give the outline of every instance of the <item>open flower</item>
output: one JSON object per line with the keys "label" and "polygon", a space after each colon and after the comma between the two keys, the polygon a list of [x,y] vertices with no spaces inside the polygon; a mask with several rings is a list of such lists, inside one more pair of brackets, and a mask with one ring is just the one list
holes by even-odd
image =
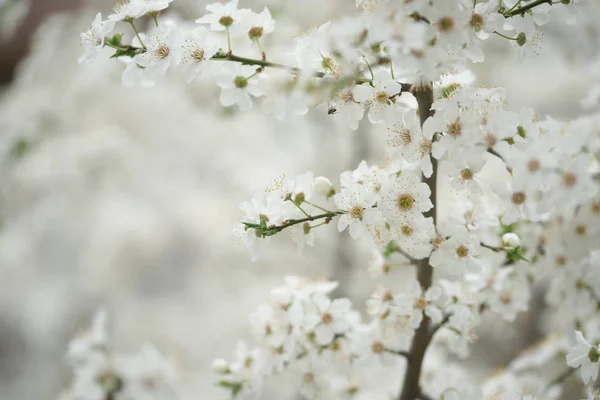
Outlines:
{"label": "open flower", "polygon": [[188,83],[192,81],[203,72],[207,64],[207,62],[219,49],[219,45],[211,36],[209,31],[204,27],[198,27],[186,36],[182,48],[181,59],[187,78]]}
{"label": "open flower", "polygon": [[84,49],[84,53],[78,60],[79,63],[89,63],[95,60],[98,54],[102,49],[104,45],[106,35],[112,31],[114,27],[114,21],[103,21],[101,13],[98,13],[95,18],[90,27],[89,27],[80,34],[80,39],[81,45]]}
{"label": "open flower", "polygon": [[173,64],[177,65],[180,61],[180,52],[183,39],[181,30],[171,25],[164,24],[159,27],[157,32],[146,39],[146,52],[138,55],[135,59],[136,63],[143,68],[146,75],[153,79],[159,80],[164,77],[169,67]]}
{"label": "open flower", "polygon": [[195,22],[201,24],[209,24],[211,30],[216,31],[224,31],[233,26],[239,26],[239,22],[242,20],[243,16],[242,10],[237,10],[238,0],[232,0],[225,4],[219,3],[213,3],[206,6],[206,10],[210,12],[210,13],[196,20]]}
{"label": "open flower", "polygon": [[355,240],[367,232],[367,226],[374,224],[381,219],[381,215],[378,209],[372,207],[376,200],[376,195],[361,185],[357,184],[347,188],[345,188],[339,193],[334,196],[334,200],[337,207],[341,210],[348,212],[340,217],[338,223],[338,229],[340,232],[349,227],[350,236]]}
{"label": "open flower", "polygon": [[587,385],[592,380],[596,381],[599,369],[600,350],[597,346],[593,346],[588,342],[580,331],[575,331],[575,338],[577,343],[566,356],[566,364],[574,368],[581,367],[581,373],[582,381]]}
{"label": "open flower", "polygon": [[223,106],[228,107],[237,104],[241,110],[251,110],[253,103],[250,96],[257,97],[262,96],[263,92],[260,87],[260,77],[253,76],[256,72],[256,68],[251,66],[236,64],[230,64],[220,70],[217,76],[217,82],[221,89],[220,101]]}
{"label": "open flower", "polygon": [[114,22],[123,21],[131,21],[144,15],[148,12],[148,8],[149,4],[144,0],[122,0],[114,5],[113,8],[114,13],[108,16],[109,20]]}

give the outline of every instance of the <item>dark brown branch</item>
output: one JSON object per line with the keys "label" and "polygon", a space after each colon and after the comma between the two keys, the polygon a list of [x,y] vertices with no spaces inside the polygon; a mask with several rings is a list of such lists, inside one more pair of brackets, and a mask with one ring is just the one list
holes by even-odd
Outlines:
{"label": "dark brown branch", "polygon": [[[405,371],[403,388],[398,398],[400,400],[414,400],[421,395],[420,380],[423,360],[427,349],[431,339],[429,332],[430,318],[423,318],[421,324],[415,332],[409,353],[411,357]],[[421,126],[434,112],[431,108],[433,101],[433,89],[431,84],[425,85],[416,85],[411,88],[419,106],[419,114]],[[423,182],[428,185],[431,191],[431,201],[433,205],[432,209],[425,213],[425,217],[430,217],[434,219],[434,227],[436,222],[437,174],[437,160],[432,159],[433,167],[433,174],[428,178],[423,177]],[[429,264],[429,258],[425,258],[417,263],[417,278],[424,292],[431,287],[433,279],[433,269]]]}

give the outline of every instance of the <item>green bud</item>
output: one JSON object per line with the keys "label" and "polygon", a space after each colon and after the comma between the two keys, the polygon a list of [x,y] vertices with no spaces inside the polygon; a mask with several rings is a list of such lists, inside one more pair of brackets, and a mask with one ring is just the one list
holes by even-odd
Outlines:
{"label": "green bud", "polygon": [[248,83],[248,79],[242,76],[236,76],[234,80],[234,83],[236,87],[242,89],[247,87]]}
{"label": "green bud", "polygon": [[527,41],[526,34],[523,32],[522,32],[518,34],[516,40],[518,45],[521,46],[525,45],[525,44]]}

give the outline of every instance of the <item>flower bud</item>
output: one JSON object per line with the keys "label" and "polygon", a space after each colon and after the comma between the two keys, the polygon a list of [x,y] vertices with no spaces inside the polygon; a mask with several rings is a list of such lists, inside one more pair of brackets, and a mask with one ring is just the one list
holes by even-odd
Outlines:
{"label": "flower bud", "polygon": [[527,41],[526,33],[522,32],[518,34],[516,38],[516,41],[519,46],[524,46]]}
{"label": "flower bud", "polygon": [[222,374],[226,374],[230,372],[230,370],[228,362],[224,359],[219,358],[214,360],[213,361],[211,366],[212,370],[216,373]]}
{"label": "flower bud", "polygon": [[314,182],[313,187],[315,192],[320,195],[326,197],[331,197],[332,193],[332,190],[334,194],[335,192],[332,184],[327,178],[323,177],[317,177]]}
{"label": "flower bud", "polygon": [[514,248],[519,246],[520,244],[520,240],[519,236],[514,233],[510,232],[505,234],[502,237],[502,243],[504,247],[510,248]]}

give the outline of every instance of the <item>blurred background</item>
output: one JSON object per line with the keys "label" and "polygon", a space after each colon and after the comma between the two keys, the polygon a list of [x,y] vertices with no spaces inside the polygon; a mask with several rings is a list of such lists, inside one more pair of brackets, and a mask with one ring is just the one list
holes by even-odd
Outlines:
{"label": "blurred background", "polygon": [[[54,399],[70,380],[64,356],[69,339],[86,327],[95,310],[104,305],[111,314],[116,349],[135,350],[142,342],[151,342],[175,357],[183,370],[190,373],[187,390],[211,399],[217,396],[209,366],[214,357],[229,357],[238,339],[248,337],[247,316],[287,274],[325,275],[342,282],[336,295],[351,297],[360,309],[373,285],[366,272],[372,249],[328,228],[318,232],[316,245],[297,257],[295,245],[286,237],[274,239],[263,258],[254,263],[232,233],[242,203],[283,174],[291,177],[310,170],[335,182],[342,171],[356,167],[361,159],[377,164],[383,159],[383,139],[364,123],[355,133],[338,128],[324,113],[315,112],[293,123],[282,123],[257,111],[245,113],[223,109],[218,103],[218,89],[199,82],[189,85],[173,76],[151,89],[121,87],[122,64],[102,54],[93,65],[79,65],[79,33],[92,21],[96,12],[110,13],[112,0],[0,0],[0,400]],[[600,35],[597,8],[589,7],[575,26],[552,21],[540,34],[537,55],[519,63],[514,48],[497,37],[487,42],[486,63],[473,66],[477,84],[506,87],[510,108],[533,107],[540,116],[575,117],[586,112],[580,104],[597,78]],[[492,319],[486,322],[474,352],[477,375],[484,377],[507,363],[515,353],[544,335],[543,299],[539,295],[529,312],[512,327]],[[285,39],[353,9],[354,0],[241,0],[239,5],[259,10],[267,4],[280,20]],[[206,0],[177,0],[169,10],[173,18],[202,16]]]}

